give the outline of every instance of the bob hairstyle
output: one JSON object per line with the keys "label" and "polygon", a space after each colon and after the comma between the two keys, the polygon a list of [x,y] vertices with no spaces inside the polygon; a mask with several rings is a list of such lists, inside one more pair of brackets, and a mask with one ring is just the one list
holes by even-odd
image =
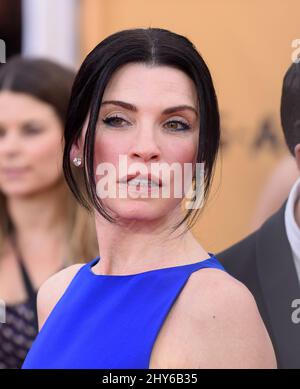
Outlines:
{"label": "bob hairstyle", "polygon": [[[213,175],[220,142],[220,122],[217,98],[209,70],[203,59],[189,39],[183,36],[161,28],[139,28],[119,31],[109,36],[102,41],[87,55],[78,72],[74,82],[67,114],[65,133],[65,145],[63,161],[63,166],[66,179],[72,191],[79,202],[88,209],[94,208],[110,222],[117,222],[107,212],[103,204],[97,195],[94,174],[94,146],[95,132],[102,98],[107,84],[114,73],[120,66],[130,63],[141,63],[150,66],[157,66],[166,65],[183,71],[194,83],[197,91],[200,117],[200,125],[197,163],[204,162],[204,177],[203,200],[207,199]],[[89,114],[89,119],[83,148],[84,178],[87,193],[82,193],[77,184],[71,168],[70,154],[72,146],[80,137],[84,123]],[[175,231],[187,218],[190,229],[200,210],[189,209],[182,220],[175,227]]]}
{"label": "bob hairstyle", "polygon": [[[10,91],[31,96],[51,106],[54,110],[61,123],[62,129],[62,143],[63,141],[63,131],[69,99],[75,74],[71,69],[47,59],[39,58],[24,58],[18,55],[10,58],[7,63],[0,66],[0,93],[4,91]],[[86,260],[97,255],[99,250],[98,249],[95,227],[93,218],[83,209],[77,203],[74,198],[65,181],[63,181],[67,197],[68,215],[67,225],[68,223],[69,250],[67,262],[71,263]],[[13,232],[14,228],[7,208],[6,197],[0,190],[0,256],[4,240]]]}

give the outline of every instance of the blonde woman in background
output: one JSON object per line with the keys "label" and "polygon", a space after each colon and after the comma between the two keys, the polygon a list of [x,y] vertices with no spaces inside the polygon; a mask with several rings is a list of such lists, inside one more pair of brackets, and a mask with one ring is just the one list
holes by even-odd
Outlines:
{"label": "blonde woman in background", "polygon": [[26,59],[15,57],[0,67],[0,229],[0,299],[5,302],[6,323],[0,323],[0,368],[19,368],[23,361],[37,333],[36,294],[42,283],[54,273],[76,261],[82,262],[97,255],[98,249],[93,218],[82,208],[76,205],[75,201],[64,180],[62,168],[63,144],[63,126],[74,75],[73,71],[50,61],[42,59]]}

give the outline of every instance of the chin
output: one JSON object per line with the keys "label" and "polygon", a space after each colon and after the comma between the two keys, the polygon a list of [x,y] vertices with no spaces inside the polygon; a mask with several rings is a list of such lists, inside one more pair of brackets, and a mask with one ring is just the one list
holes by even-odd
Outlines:
{"label": "chin", "polygon": [[112,211],[113,215],[117,215],[118,218],[129,220],[144,221],[149,221],[153,220],[158,219],[165,216],[167,212],[165,206],[162,206],[161,202],[148,202],[139,200],[135,200],[125,201],[119,200],[113,204],[105,204]]}
{"label": "chin", "polygon": [[8,197],[17,196],[25,196],[31,193],[32,192],[23,186],[17,184],[15,185],[6,185],[1,187],[1,191],[4,195]]}
{"label": "chin", "polygon": [[20,183],[14,182],[16,183],[11,183],[4,185],[2,185],[1,190],[1,191],[5,196],[10,197],[25,197],[33,195],[37,193],[43,189],[43,188],[37,185],[30,185],[32,184],[25,185],[24,183],[18,182]]}

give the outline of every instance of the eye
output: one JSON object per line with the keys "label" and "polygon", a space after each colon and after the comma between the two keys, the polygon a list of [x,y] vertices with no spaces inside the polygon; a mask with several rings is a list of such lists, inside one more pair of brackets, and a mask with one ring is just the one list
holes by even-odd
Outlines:
{"label": "eye", "polygon": [[[172,126],[173,127],[169,127],[170,131],[176,132],[183,131],[187,131],[191,129],[191,126],[188,124],[180,120],[172,120],[167,122],[166,125],[171,124]],[[182,127],[178,127],[179,124]]]}
{"label": "eye", "polygon": [[0,137],[3,138],[5,136],[6,132],[4,128],[2,127],[0,127]]}
{"label": "eye", "polygon": [[33,135],[41,133],[44,130],[41,127],[33,125],[26,125],[22,128],[22,132],[26,135]]}
{"label": "eye", "polygon": [[128,123],[126,120],[118,116],[111,116],[113,117],[109,117],[102,120],[106,125],[113,127],[120,127],[123,122]]}
{"label": "eye", "polygon": [[[188,123],[186,123],[180,120],[173,120],[167,122],[166,125],[170,125],[170,124],[174,127],[169,127],[170,131],[177,132],[182,131],[186,131],[192,128],[191,127]],[[113,116],[102,120],[105,124],[111,127],[123,127],[122,125],[123,123],[128,124],[130,123],[121,117],[117,116]],[[182,127],[177,127],[180,125]]]}

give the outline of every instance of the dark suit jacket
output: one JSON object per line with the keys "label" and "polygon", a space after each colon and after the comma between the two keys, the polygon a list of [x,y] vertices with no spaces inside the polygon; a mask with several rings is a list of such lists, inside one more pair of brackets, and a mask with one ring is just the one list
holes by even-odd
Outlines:
{"label": "dark suit jacket", "polygon": [[241,241],[217,255],[218,259],[222,262],[225,269],[233,276],[245,284],[255,297],[260,313],[272,340],[279,368],[300,368],[300,324],[293,323],[291,315],[295,308],[291,308],[292,300],[300,298],[300,287],[293,259],[290,245],[287,238],[284,220],[285,202],[278,212],[273,215],[256,231]]}

